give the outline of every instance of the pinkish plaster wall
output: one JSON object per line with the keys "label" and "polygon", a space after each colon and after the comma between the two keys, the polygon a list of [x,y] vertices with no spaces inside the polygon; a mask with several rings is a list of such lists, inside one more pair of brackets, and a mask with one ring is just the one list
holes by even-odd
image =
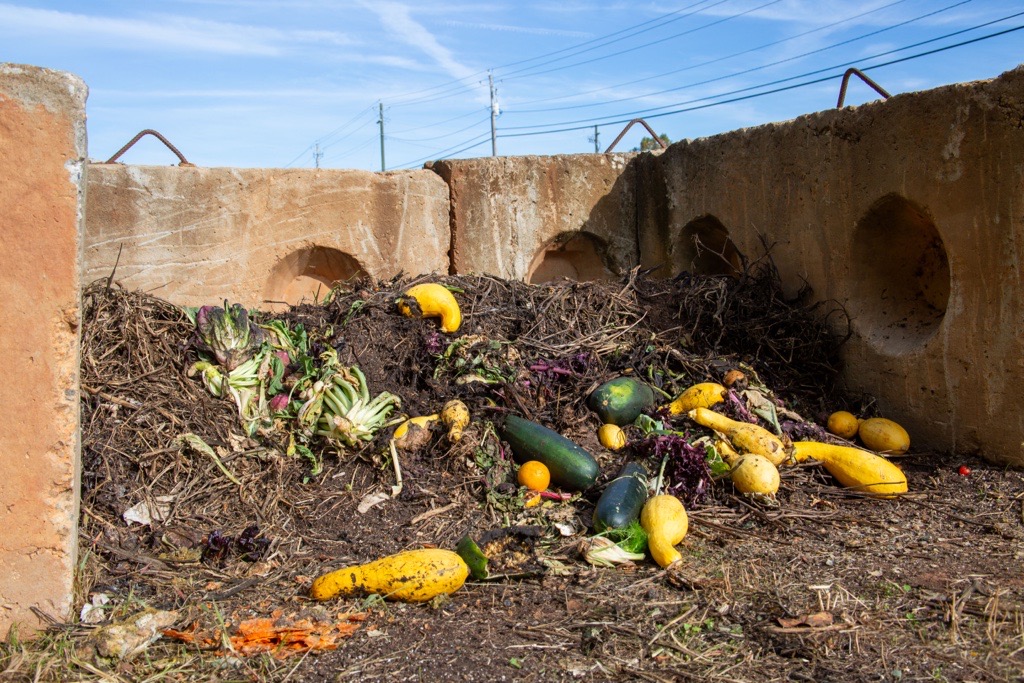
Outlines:
{"label": "pinkish plaster wall", "polygon": [[83,187],[81,176],[85,158],[85,85],[74,76],[37,67],[0,64],[0,263],[3,267],[0,288],[0,347],[5,357],[6,418],[0,421],[0,590],[0,638],[16,624],[23,633],[41,624],[32,607],[62,620],[70,616],[76,558],[80,460],[78,379],[79,375],[80,284]]}

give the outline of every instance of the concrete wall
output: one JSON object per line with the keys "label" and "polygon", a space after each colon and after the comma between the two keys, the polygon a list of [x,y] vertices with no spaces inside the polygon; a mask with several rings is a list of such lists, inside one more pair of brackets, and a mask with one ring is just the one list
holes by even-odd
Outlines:
{"label": "concrete wall", "polygon": [[92,164],[88,168],[87,234],[85,240],[85,282],[109,276],[116,266],[115,279],[127,288],[146,291],[181,305],[213,304],[225,299],[251,307],[276,308],[268,302],[296,303],[325,295],[333,282],[361,273],[386,279],[403,270],[413,274],[449,271],[448,187],[436,174],[425,170],[381,173],[341,170],[304,170],[156,167]]}
{"label": "concrete wall", "polygon": [[451,187],[451,220],[453,239],[453,268],[460,273],[485,273],[505,278],[538,282],[562,276],[578,279],[593,280],[620,276],[639,261],[636,231],[636,185],[632,162],[636,154],[586,155],[507,157],[443,161],[430,165]]}
{"label": "concrete wall", "polygon": [[917,444],[943,450],[978,451],[991,462],[1024,465],[1024,308],[1021,266],[1024,261],[1024,68],[988,82],[957,85],[895,97],[856,108],[822,112],[790,121],[674,145],[653,162],[653,187],[667,198],[661,221],[645,220],[641,236],[642,262],[673,273],[696,266],[727,269],[731,256],[697,255],[693,235],[708,239],[721,252],[723,234],[749,259],[764,254],[761,238],[773,246],[771,254],[790,292],[808,282],[817,300],[835,300],[850,313],[855,334],[846,348],[844,378],[852,389],[877,396],[882,412],[906,425]]}
{"label": "concrete wall", "polygon": [[24,625],[23,634],[41,623],[32,607],[61,619],[71,616],[73,571],[76,561],[80,455],[79,426],[79,375],[82,170],[85,160],[85,85],[73,76],[36,67],[0,64],[0,315],[0,342],[5,368],[5,417],[0,422],[0,586],[0,638],[15,624]]}

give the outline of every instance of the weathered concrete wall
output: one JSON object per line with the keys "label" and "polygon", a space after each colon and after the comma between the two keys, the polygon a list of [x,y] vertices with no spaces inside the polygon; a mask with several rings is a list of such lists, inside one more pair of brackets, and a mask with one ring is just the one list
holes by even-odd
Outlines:
{"label": "weathered concrete wall", "polygon": [[361,273],[388,279],[402,270],[413,274],[449,271],[448,186],[435,174],[426,170],[380,173],[340,170],[297,170],[135,166],[90,164],[87,171],[88,194],[84,281],[108,277],[116,265],[115,279],[128,288],[147,291],[180,305],[199,305],[227,300],[254,307],[274,308],[265,302],[294,302],[326,294],[333,282]]}
{"label": "weathered concrete wall", "polygon": [[79,426],[79,374],[82,171],[85,160],[85,85],[73,76],[36,67],[0,64],[0,310],[0,344],[5,360],[5,417],[0,422],[0,583],[0,638],[18,623],[25,633],[40,624],[33,607],[60,619],[71,616],[73,571],[76,563],[80,455]]}
{"label": "weathered concrete wall", "polygon": [[536,281],[564,275],[576,279],[599,279],[623,274],[639,261],[636,236],[635,175],[629,162],[637,155],[631,154],[587,155],[506,157],[442,161],[431,165],[450,185],[454,271],[461,273],[485,273],[509,279]]}
{"label": "weathered concrete wall", "polygon": [[693,235],[708,239],[721,252],[725,232],[740,252],[752,259],[763,254],[763,235],[788,290],[795,292],[806,280],[818,300],[835,300],[849,312],[855,334],[846,348],[844,378],[852,389],[876,396],[884,413],[906,425],[917,444],[944,450],[980,451],[991,462],[1024,464],[1024,307],[1021,265],[1024,261],[1024,68],[992,80],[902,95],[863,106],[808,115],[795,120],[677,144],[655,160],[652,187],[665,194],[667,205],[646,215],[641,234],[642,262],[669,274],[692,268],[727,270],[738,263],[734,253],[725,259],[695,251]]}

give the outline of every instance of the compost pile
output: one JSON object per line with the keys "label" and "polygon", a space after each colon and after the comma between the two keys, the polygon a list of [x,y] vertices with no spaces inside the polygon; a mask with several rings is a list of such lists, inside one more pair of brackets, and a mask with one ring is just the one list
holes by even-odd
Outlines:
{"label": "compost pile", "polygon": [[[102,659],[100,665],[129,678],[170,670],[201,679],[392,680],[446,676],[461,680],[673,680],[711,676],[729,680],[856,680],[927,676],[1003,680],[1022,666],[1022,580],[1006,581],[1007,566],[1020,560],[1021,477],[974,461],[912,451],[900,461],[912,493],[889,501],[846,490],[814,462],[783,468],[777,495],[742,496],[724,472],[710,430],[665,407],[693,384],[731,381],[717,412],[762,426],[784,439],[842,443],[822,428],[838,407],[868,418],[877,410],[870,396],[845,396],[837,379],[845,312],[785,296],[769,261],[736,277],[683,275],[673,280],[653,279],[636,270],[621,282],[524,284],[479,275],[353,282],[333,290],[326,301],[271,314],[215,302],[196,312],[100,280],[85,290],[82,369],[83,407],[82,597],[102,624],[145,606],[173,616],[144,658]],[[684,559],[667,572],[641,550],[628,562],[596,562],[586,556],[595,504],[627,462],[641,463],[658,486],[685,501],[691,529],[679,549]],[[360,595],[314,603],[308,589],[317,575],[420,547],[452,548],[473,538],[488,558],[487,577],[475,576],[454,593],[413,605]],[[556,431],[593,455],[600,468],[595,484],[580,492],[551,486],[541,498],[521,484],[500,424],[509,413]],[[617,377],[633,377],[654,388],[657,402],[623,430],[627,446],[612,451],[597,438],[601,421],[586,401],[596,388]],[[435,282],[453,292],[463,318],[457,331],[447,332],[402,296],[412,285]],[[234,316],[235,330],[252,330],[249,355],[216,354],[201,332],[208,315]],[[396,448],[396,431],[407,417],[435,415],[453,400],[467,407],[471,421],[455,439],[438,419],[414,430],[418,443]],[[341,415],[358,403],[367,429]],[[328,373],[346,387],[325,396]],[[972,479],[959,475],[954,464],[970,463]]]}

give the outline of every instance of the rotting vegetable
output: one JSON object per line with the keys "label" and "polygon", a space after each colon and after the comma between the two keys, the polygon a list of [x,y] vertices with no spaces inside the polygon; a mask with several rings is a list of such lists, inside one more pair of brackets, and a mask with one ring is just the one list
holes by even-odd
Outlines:
{"label": "rotting vegetable", "polygon": [[709,408],[725,400],[727,389],[722,385],[711,381],[694,385],[684,391],[668,405],[668,410],[671,415],[679,415],[687,413],[696,408]]}
{"label": "rotting vegetable", "polygon": [[462,316],[459,305],[451,291],[439,283],[423,283],[412,287],[405,292],[403,299],[399,299],[398,304],[399,311],[405,316],[410,317],[414,316],[413,308],[405,298],[411,298],[416,301],[420,310],[422,317],[441,317],[441,332],[452,333],[458,330],[461,325]]}
{"label": "rotting vegetable", "polygon": [[739,457],[732,466],[730,473],[730,478],[736,490],[745,495],[755,498],[773,500],[780,486],[780,477],[778,469],[771,461],[760,455],[748,453]]}
{"label": "rotting vegetable", "polygon": [[531,460],[538,460],[547,466],[551,474],[552,483],[571,490],[584,490],[589,488],[595,483],[600,472],[598,464],[592,455],[580,446],[553,430],[515,415],[509,414],[504,419],[499,429],[501,438],[508,443],[517,462],[521,463]]}
{"label": "rotting vegetable", "polygon": [[223,307],[215,306],[201,306],[196,313],[195,320],[199,349],[214,356],[217,363],[229,372],[256,355],[264,339],[264,334],[260,327],[249,319],[248,311],[238,303],[229,306],[226,300]]}
{"label": "rotting vegetable", "polygon": [[315,433],[351,447],[372,440],[378,431],[385,426],[388,415],[402,404],[400,398],[388,392],[382,392],[375,397],[371,397],[364,373],[356,365],[341,370],[322,382],[322,387],[314,386],[314,394],[306,404],[319,402],[321,407],[316,424]]}
{"label": "rotting vegetable", "polygon": [[681,498],[685,504],[692,505],[701,501],[712,488],[712,474],[709,467],[706,449],[690,443],[682,433],[655,431],[634,445],[636,452],[641,456],[665,462],[665,471],[670,482],[666,488],[667,492]]}
{"label": "rotting vegetable", "polygon": [[423,416],[417,416],[409,418],[400,424],[395,430],[393,437],[396,447],[403,450],[417,450],[426,444],[430,439],[430,426],[441,418],[438,414]]}
{"label": "rotting vegetable", "polygon": [[906,430],[896,422],[885,418],[870,418],[861,422],[857,433],[864,445],[870,450],[881,453],[902,454],[908,450],[910,445],[910,437]]}
{"label": "rotting vegetable", "polygon": [[781,439],[762,427],[751,423],[738,422],[709,409],[698,407],[688,412],[688,416],[700,425],[714,430],[722,434],[741,452],[762,455],[778,467],[791,460],[790,450]]}
{"label": "rotting vegetable", "polygon": [[386,599],[407,602],[424,602],[443,594],[449,594],[461,588],[470,572],[467,564],[457,553],[449,550],[433,548],[423,548],[403,552],[376,560],[367,564],[339,569],[318,577],[311,586],[310,595],[314,600],[322,601],[337,597],[376,594]]}
{"label": "rotting vegetable", "polygon": [[648,548],[653,559],[661,568],[669,568],[681,561],[682,556],[675,546],[685,538],[688,530],[688,516],[682,502],[671,494],[660,494],[649,499],[644,506],[640,517],[641,525],[648,535]]}
{"label": "rotting vegetable", "polygon": [[587,400],[588,407],[596,413],[603,423],[621,426],[632,423],[641,413],[654,407],[655,399],[653,389],[646,383],[631,376],[621,376],[605,382],[592,391]]}
{"label": "rotting vegetable", "polygon": [[598,431],[598,439],[602,446],[611,451],[618,451],[625,447],[627,440],[625,433],[621,427],[614,424],[609,423],[601,426]]}
{"label": "rotting vegetable", "polygon": [[600,567],[612,567],[620,565],[630,565],[645,558],[643,552],[629,552],[609,538],[599,535],[582,539],[578,547],[580,554],[589,564]]}
{"label": "rotting vegetable", "polygon": [[821,462],[828,472],[844,486],[856,491],[866,493],[874,497],[889,498],[906,492],[908,488],[906,476],[899,467],[888,460],[874,453],[856,447],[842,446],[810,441],[793,442],[795,461],[801,462],[811,459]]}
{"label": "rotting vegetable", "polygon": [[447,436],[450,442],[458,442],[462,437],[463,433],[468,426],[470,421],[470,414],[467,406],[460,400],[454,399],[447,402],[440,413],[441,420],[448,429]]}
{"label": "rotting vegetable", "polygon": [[626,463],[615,478],[607,484],[595,507],[592,518],[592,524],[595,531],[602,532],[607,530],[624,528],[637,519],[647,499],[648,489],[648,474],[645,468],[637,463]]}
{"label": "rotting vegetable", "polygon": [[859,421],[851,412],[840,410],[832,413],[828,418],[826,425],[826,429],[831,433],[844,439],[850,439],[857,435],[859,425]]}

